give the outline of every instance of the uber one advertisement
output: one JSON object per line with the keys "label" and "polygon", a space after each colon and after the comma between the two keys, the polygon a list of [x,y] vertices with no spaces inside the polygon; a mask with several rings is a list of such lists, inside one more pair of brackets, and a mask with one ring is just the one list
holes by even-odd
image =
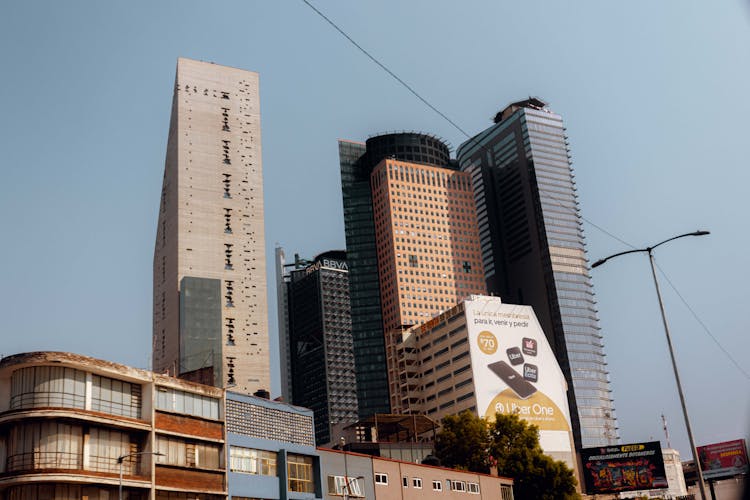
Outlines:
{"label": "uber one advertisement", "polygon": [[464,302],[470,345],[478,414],[493,422],[496,413],[515,414],[539,428],[540,445],[544,451],[575,469],[569,410],[567,400],[567,386],[561,369],[531,307],[519,305],[503,304],[499,298],[475,296]]}

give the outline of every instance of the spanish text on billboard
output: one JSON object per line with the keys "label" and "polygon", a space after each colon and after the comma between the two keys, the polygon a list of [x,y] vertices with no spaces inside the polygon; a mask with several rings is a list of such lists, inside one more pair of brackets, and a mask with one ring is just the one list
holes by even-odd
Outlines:
{"label": "spanish text on billboard", "polygon": [[565,378],[552,350],[532,308],[524,305],[504,304],[498,297],[472,296],[471,300],[464,301],[470,346],[477,412],[491,422],[497,413],[506,414],[515,414],[539,428],[540,445],[545,452],[567,462],[570,467],[574,467],[571,427]]}
{"label": "spanish text on billboard", "polygon": [[697,448],[698,456],[700,461],[704,479],[713,479],[723,477],[729,477],[742,474],[747,474],[750,470],[748,466],[748,458],[746,444],[744,439],[730,441],[702,446]]}
{"label": "spanish text on billboard", "polygon": [[659,441],[603,447],[582,449],[581,456],[583,467],[583,474],[588,494],[601,493],[613,493],[629,491],[655,489],[668,487],[660,445]]}

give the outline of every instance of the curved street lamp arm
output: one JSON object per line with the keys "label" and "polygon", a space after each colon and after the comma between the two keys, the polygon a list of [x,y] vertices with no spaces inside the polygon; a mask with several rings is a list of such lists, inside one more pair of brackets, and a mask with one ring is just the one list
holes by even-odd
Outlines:
{"label": "curved street lamp arm", "polygon": [[689,236],[701,236],[710,234],[710,231],[698,230],[693,232],[682,234],[665,240],[647,248],[628,250],[614,254],[594,262],[591,266],[592,269],[597,267],[603,264],[607,261],[616,257],[628,254],[635,253],[645,252],[650,254],[654,249],[668,242],[681,238]]}
{"label": "curved street lamp arm", "polygon": [[592,264],[591,268],[595,268],[603,264],[607,261],[616,257],[624,255],[633,253],[648,252],[650,249],[645,248],[643,249],[636,249],[620,252],[609,256],[599,260]]}
{"label": "curved street lamp arm", "polygon": [[648,248],[649,251],[654,249],[661,245],[674,240],[685,237],[690,236],[701,236],[711,234],[707,231],[698,230],[693,232],[683,234],[670,238]]}

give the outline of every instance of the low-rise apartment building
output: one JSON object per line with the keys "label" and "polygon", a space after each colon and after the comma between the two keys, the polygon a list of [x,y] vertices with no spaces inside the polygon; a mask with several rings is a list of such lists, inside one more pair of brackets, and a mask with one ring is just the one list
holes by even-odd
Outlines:
{"label": "low-rise apartment building", "polygon": [[319,449],[322,463],[324,482],[326,488],[324,496],[326,500],[356,499],[361,498],[380,500],[415,500],[419,499],[446,500],[480,500],[484,499],[513,500],[513,479],[414,463],[335,450]]}
{"label": "low-rise apartment building", "polygon": [[121,487],[122,497],[129,500],[218,500],[227,497],[224,451],[223,390],[80,355],[58,352],[34,352],[4,357],[0,363],[0,498],[5,500],[62,499],[108,500],[116,498]]}
{"label": "low-rise apartment building", "polygon": [[229,446],[229,467],[228,480],[230,499],[235,500],[263,499],[296,500],[322,500],[321,466],[320,457],[315,447],[315,430],[312,410],[262,398],[227,392],[226,401],[227,442]]}

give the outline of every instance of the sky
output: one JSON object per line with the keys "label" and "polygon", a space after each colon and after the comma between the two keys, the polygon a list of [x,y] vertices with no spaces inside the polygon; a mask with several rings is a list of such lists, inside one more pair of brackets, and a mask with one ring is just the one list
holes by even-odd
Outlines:
{"label": "sky", "polygon": [[[386,131],[415,130],[437,134],[455,148],[466,138],[353,47],[301,1],[64,1],[3,1],[0,30],[0,355],[44,349],[72,351],[139,367],[151,365],[151,267],[176,61],[181,56],[259,71],[270,317],[273,350],[277,347],[273,250],[276,244],[307,257],[345,245],[336,139],[360,140]],[[495,113],[513,101],[536,95],[563,117],[569,136],[590,261],[633,247],[643,247],[698,228],[712,231],[710,236],[683,239],[655,250],[666,310],[697,445],[747,437],[750,428],[750,339],[746,300],[750,169],[747,158],[750,75],[750,3],[738,1],[663,0],[605,1],[374,1],[314,0],[318,8],[470,135],[488,127]],[[690,452],[647,257],[630,254],[592,271],[622,441],[666,440],[660,419],[665,414],[672,444],[688,459]],[[739,369],[694,317],[691,309],[739,365]],[[278,373],[274,369],[272,394],[279,393]]]}

